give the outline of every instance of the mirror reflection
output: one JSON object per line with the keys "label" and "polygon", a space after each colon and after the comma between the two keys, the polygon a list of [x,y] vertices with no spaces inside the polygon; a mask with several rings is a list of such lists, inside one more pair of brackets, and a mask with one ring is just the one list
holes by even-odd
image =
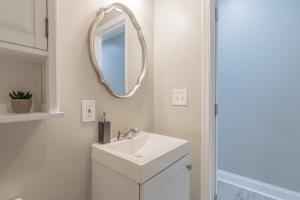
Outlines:
{"label": "mirror reflection", "polygon": [[95,53],[96,59],[104,80],[117,95],[124,95],[130,92],[137,84],[143,70],[142,49],[137,32],[129,16],[121,10],[116,8],[105,14],[103,18],[97,26],[94,37]]}

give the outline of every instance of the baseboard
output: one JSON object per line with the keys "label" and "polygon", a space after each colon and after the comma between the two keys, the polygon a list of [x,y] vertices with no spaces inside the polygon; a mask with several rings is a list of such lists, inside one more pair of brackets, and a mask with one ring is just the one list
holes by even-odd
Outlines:
{"label": "baseboard", "polygon": [[255,180],[244,177],[234,174],[220,170],[218,170],[218,174],[217,175],[219,180],[223,182],[228,183],[247,190],[272,198],[276,200],[299,200],[300,198],[300,193],[288,190],[268,184]]}

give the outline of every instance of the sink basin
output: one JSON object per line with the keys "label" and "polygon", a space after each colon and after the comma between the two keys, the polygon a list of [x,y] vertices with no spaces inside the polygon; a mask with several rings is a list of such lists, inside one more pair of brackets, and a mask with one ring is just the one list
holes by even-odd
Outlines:
{"label": "sink basin", "polygon": [[118,141],[114,141],[108,144],[103,145],[101,144],[92,144],[92,161],[99,162],[117,172],[139,183],[144,183],[151,178],[188,154],[188,141],[156,134],[144,132],[140,132],[135,138]]}

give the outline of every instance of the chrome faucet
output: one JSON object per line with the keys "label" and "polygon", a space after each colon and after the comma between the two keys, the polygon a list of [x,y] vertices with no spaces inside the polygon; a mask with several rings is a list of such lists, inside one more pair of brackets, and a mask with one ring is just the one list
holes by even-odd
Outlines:
{"label": "chrome faucet", "polygon": [[121,137],[125,139],[131,139],[135,137],[140,131],[138,128],[127,128],[123,134],[122,134],[120,130],[118,133],[117,139],[118,141],[122,138]]}
{"label": "chrome faucet", "polygon": [[124,136],[126,137],[124,138],[130,139],[134,137],[140,132],[138,128],[128,128],[130,129],[126,129],[128,130],[126,131]]}

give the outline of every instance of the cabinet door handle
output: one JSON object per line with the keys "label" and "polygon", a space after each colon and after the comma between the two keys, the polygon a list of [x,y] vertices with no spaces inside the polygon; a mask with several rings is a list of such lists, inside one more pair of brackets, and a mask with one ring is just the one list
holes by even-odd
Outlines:
{"label": "cabinet door handle", "polygon": [[192,170],[192,165],[187,165],[187,169],[190,170]]}

